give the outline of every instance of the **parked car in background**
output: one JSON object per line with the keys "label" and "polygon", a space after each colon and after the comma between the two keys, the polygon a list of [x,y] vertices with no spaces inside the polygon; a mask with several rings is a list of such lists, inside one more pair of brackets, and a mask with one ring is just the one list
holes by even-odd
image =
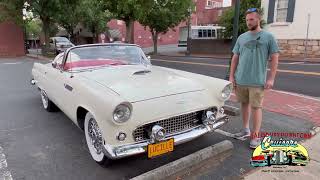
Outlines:
{"label": "parked car in background", "polygon": [[65,37],[51,37],[49,42],[50,44],[50,50],[54,52],[57,55],[62,52],[63,52],[69,48],[75,46],[74,44],[70,42],[70,40]]}
{"label": "parked car in background", "polygon": [[228,122],[229,118],[224,113],[223,105],[230,97],[232,90],[232,84],[228,81],[189,72],[152,65],[150,61],[139,46],[131,44],[119,43],[107,43],[105,44],[92,44],[72,47],[57,56],[52,63],[45,64],[35,63],[33,67],[31,83],[37,86],[40,91],[43,107],[48,111],[53,111],[59,108],[76,124],[84,131],[85,136],[89,151],[92,157],[98,164],[108,165],[112,160],[142,153],[147,153],[150,158],[173,151],[176,145],[192,140],[213,131]]}

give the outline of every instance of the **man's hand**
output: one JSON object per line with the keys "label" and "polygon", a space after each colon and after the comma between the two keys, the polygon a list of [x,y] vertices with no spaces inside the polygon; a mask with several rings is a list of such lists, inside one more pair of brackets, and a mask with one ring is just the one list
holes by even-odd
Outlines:
{"label": "man's hand", "polygon": [[267,80],[265,85],[265,89],[272,89],[274,84],[274,80],[272,79],[268,80]]}
{"label": "man's hand", "polygon": [[233,76],[231,76],[230,75],[229,80],[233,85],[234,88],[236,86],[236,82]]}

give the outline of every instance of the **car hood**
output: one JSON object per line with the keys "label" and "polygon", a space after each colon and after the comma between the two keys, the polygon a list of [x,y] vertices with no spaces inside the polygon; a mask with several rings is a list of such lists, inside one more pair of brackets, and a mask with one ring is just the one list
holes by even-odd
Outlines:
{"label": "car hood", "polygon": [[102,85],[111,89],[130,102],[136,102],[178,94],[191,92],[203,90],[205,88],[198,83],[194,81],[164,69],[154,66],[150,67],[146,67],[138,65],[121,65],[119,66],[115,66],[103,68],[91,71],[82,72],[81,75],[86,78],[94,81]]}

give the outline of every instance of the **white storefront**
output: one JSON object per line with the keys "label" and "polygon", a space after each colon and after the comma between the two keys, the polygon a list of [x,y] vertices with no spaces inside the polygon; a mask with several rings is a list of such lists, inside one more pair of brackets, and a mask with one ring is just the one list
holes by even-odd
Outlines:
{"label": "white storefront", "polygon": [[[264,11],[263,19],[267,22],[265,29],[273,33],[278,40],[281,50],[281,54],[288,56],[293,56],[295,57],[300,56],[304,57],[305,53],[310,57],[320,57],[320,24],[318,19],[320,16],[320,9],[319,11],[320,4],[320,0],[262,0],[261,5]],[[307,40],[308,39],[307,43],[303,43]],[[309,23],[309,29],[307,28]]]}

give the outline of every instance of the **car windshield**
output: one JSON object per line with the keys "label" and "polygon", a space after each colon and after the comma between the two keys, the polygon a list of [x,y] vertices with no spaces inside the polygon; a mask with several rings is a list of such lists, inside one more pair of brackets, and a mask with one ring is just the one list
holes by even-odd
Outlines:
{"label": "car windshield", "polygon": [[65,70],[71,70],[92,68],[103,67],[113,66],[126,65],[135,65],[139,64],[144,65],[148,65],[150,64],[148,60],[143,52],[139,47],[131,45],[120,45],[110,44],[108,45],[102,45],[90,46],[78,47],[70,50],[69,54],[68,52],[66,63],[64,67]]}
{"label": "car windshield", "polygon": [[70,42],[67,38],[63,37],[55,37],[55,40],[58,42],[62,42],[67,43],[65,42]]}

